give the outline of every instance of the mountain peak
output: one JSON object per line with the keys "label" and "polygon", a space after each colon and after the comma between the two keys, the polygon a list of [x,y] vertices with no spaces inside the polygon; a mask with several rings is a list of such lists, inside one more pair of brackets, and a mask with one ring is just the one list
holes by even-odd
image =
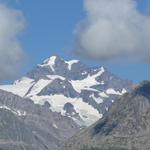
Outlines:
{"label": "mountain peak", "polygon": [[54,63],[57,57],[58,56],[52,56],[50,57],[43,61],[45,62],[42,63]]}
{"label": "mountain peak", "polygon": [[63,61],[64,63],[64,60],[57,56],[52,56],[48,58],[43,61],[43,63],[38,65],[38,66],[43,67],[50,67],[52,71],[55,71],[55,66],[57,62],[62,62]]}
{"label": "mountain peak", "polygon": [[123,80],[112,74],[103,67],[90,67],[86,65],[78,60],[64,60],[57,56],[51,56],[45,60],[40,64],[34,67],[32,71],[28,73],[26,77],[19,80],[15,84],[1,87],[0,88],[9,91],[13,92],[21,96],[31,98],[35,103],[44,104],[47,100],[51,106],[50,110],[60,112],[64,115],[65,113],[68,117],[70,115],[63,111],[68,111],[63,109],[66,103],[70,103],[74,106],[75,112],[72,108],[70,112],[70,105],[69,110],[71,116],[73,111],[73,117],[77,120],[80,125],[85,125],[87,126],[91,124],[101,118],[104,113],[108,111],[109,106],[113,103],[116,97],[120,97],[124,92],[128,91],[132,84],[125,80]]}
{"label": "mountain peak", "polygon": [[150,81],[142,81],[135,89],[133,93],[136,95],[144,96],[145,97],[150,98]]}
{"label": "mountain peak", "polygon": [[139,84],[138,88],[142,88],[146,86],[149,86],[150,88],[150,81],[149,80],[145,80],[143,81]]}
{"label": "mountain peak", "polygon": [[60,60],[61,59],[57,56],[52,56],[48,58],[43,61],[42,65],[54,65],[56,61],[56,60]]}

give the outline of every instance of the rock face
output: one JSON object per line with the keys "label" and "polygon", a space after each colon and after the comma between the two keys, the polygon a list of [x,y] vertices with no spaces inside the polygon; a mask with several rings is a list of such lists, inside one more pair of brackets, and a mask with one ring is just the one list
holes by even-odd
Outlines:
{"label": "rock face", "polygon": [[[49,103],[51,107],[49,108],[54,112],[58,112],[76,121],[79,125],[88,126],[101,118],[107,111],[109,107],[114,101],[117,98],[132,88],[132,84],[130,81],[121,79],[118,77],[112,74],[106,69],[102,67],[92,68],[87,66],[83,64],[77,60],[66,61],[56,56],[52,56],[44,61],[43,63],[38,65],[30,72],[24,77],[19,80],[15,81],[13,85],[8,85],[0,86],[0,90],[1,89],[8,91],[23,97],[32,99],[35,104],[39,104],[44,105],[45,101]],[[67,110],[63,108],[69,103],[73,105],[74,112]]]}
{"label": "rock face", "polygon": [[150,82],[148,81],[144,81],[131,92],[129,93],[124,94],[121,98],[114,103],[104,117],[93,125],[86,129],[82,130],[75,136],[71,139],[63,146],[62,145],[61,150],[116,150],[149,150],[150,148],[150,93]]}
{"label": "rock face", "polygon": [[79,94],[75,91],[71,83],[68,81],[66,80],[56,79],[53,81],[41,90],[41,91],[38,95],[38,96],[47,95],[54,95],[61,94],[65,96],[66,97],[74,98],[78,97]]}
{"label": "rock face", "polygon": [[79,126],[71,119],[60,114],[56,112],[52,112],[49,108],[50,106],[48,102],[47,102],[42,106],[43,105],[34,104],[32,100],[28,99],[25,99],[10,93],[0,90],[0,149],[7,150],[51,150],[63,141],[64,141],[69,138],[76,132],[79,130]]}

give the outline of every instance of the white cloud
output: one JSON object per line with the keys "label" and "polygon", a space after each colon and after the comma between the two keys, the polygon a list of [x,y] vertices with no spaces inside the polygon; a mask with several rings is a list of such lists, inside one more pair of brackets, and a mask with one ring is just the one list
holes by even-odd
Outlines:
{"label": "white cloud", "polygon": [[18,36],[22,31],[24,27],[25,24],[23,16],[21,12],[17,10],[10,8],[3,4],[0,4],[0,77],[1,81],[3,78],[4,80],[9,79],[13,77],[17,74],[18,70],[17,72],[19,66],[22,61],[24,54],[23,50],[18,40]]}
{"label": "white cloud", "polygon": [[133,0],[84,0],[84,6],[86,13],[86,17],[78,26],[75,33],[76,35],[76,44],[77,48],[81,54],[91,57],[100,59],[101,60],[114,60],[118,58],[125,58],[130,57],[130,59],[134,60],[138,59],[144,61],[149,60],[150,56],[150,17],[142,15],[137,9],[137,1]]}

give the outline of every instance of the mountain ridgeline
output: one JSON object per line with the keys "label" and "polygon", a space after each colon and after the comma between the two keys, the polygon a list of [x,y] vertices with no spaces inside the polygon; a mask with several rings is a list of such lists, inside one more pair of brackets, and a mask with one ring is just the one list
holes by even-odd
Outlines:
{"label": "mountain ridgeline", "polygon": [[91,126],[86,129],[81,130],[79,133],[74,136],[59,149],[64,150],[149,150],[150,148],[150,92],[150,82],[148,81],[143,81],[143,82],[130,92],[123,95],[122,97],[115,101],[115,103],[111,106],[109,110],[104,116],[104,117]]}
{"label": "mountain ridgeline", "polygon": [[81,126],[88,126],[92,124],[96,121],[100,119],[107,111],[109,107],[114,101],[117,98],[128,91],[133,87],[132,82],[128,81],[129,80],[124,80],[111,73],[103,67],[99,67],[95,68],[86,66],[78,60],[74,60],[66,61],[56,56],[52,56],[44,61],[33,68],[33,70],[19,80],[15,81],[13,85],[8,85],[0,86],[0,90],[1,89],[11,92],[18,95],[22,97],[29,98],[36,104],[44,105],[45,102],[49,104],[49,108],[54,112],[61,113],[62,116],[67,116],[72,119]]}

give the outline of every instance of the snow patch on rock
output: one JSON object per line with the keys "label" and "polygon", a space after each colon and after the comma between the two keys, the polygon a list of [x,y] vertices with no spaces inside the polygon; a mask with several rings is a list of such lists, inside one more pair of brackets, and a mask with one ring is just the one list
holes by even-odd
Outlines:
{"label": "snow patch on rock", "polygon": [[88,77],[82,80],[72,80],[70,81],[75,90],[79,93],[81,93],[81,90],[89,88],[95,85],[98,85],[99,83],[100,82],[96,81],[96,78],[102,75],[104,72],[105,71],[103,67],[102,67],[99,72],[93,75],[88,75]]}
{"label": "snow patch on rock", "polygon": [[68,65],[68,69],[71,70],[73,64],[75,64],[79,62],[79,60],[72,60],[70,61],[65,61]]}

